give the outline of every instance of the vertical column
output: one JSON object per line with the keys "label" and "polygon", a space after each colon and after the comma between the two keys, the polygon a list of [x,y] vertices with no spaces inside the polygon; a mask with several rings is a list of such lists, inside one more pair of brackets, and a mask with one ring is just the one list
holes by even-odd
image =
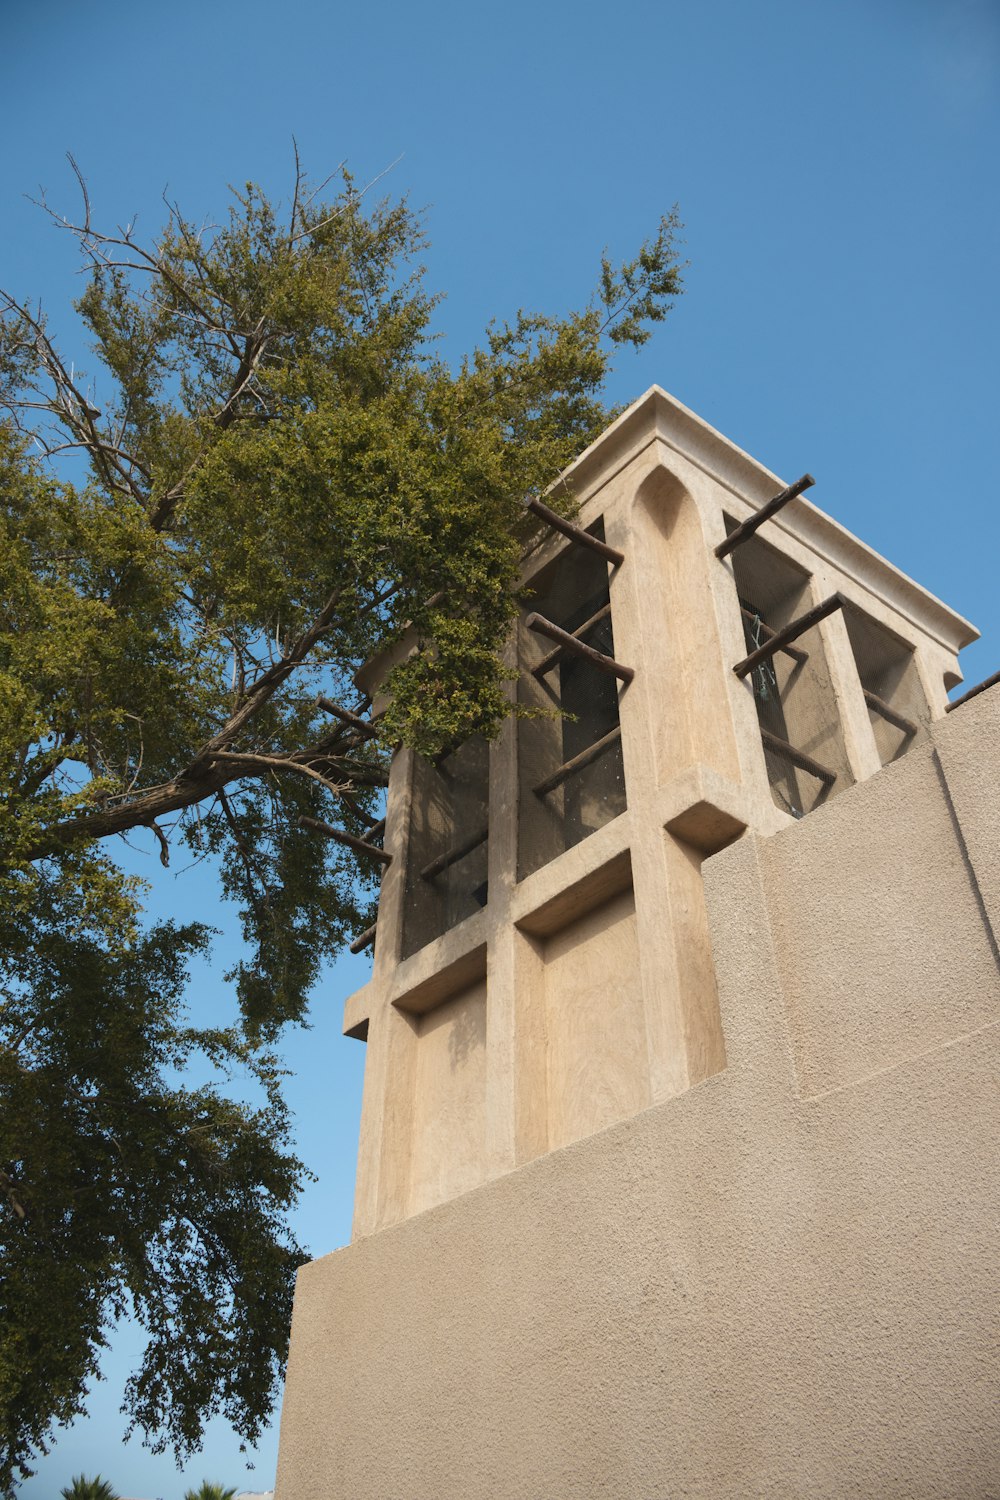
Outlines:
{"label": "vertical column", "polygon": [[[411,1023],[388,1004],[389,984],[401,950],[405,869],[405,853],[412,787],[412,752],[400,750],[392,757],[387,795],[385,848],[394,858],[384,873],[380,896],[372,978],[369,985],[371,999],[360,1127],[353,1232],[354,1239],[372,1232],[379,1226],[387,1139],[394,1123],[387,1113],[387,1100],[395,1093],[400,1064],[405,1072],[407,1043],[412,1044]],[[399,1134],[396,1130],[397,1162]]]}
{"label": "vertical column", "polygon": [[932,720],[942,718],[947,713],[948,694],[951,686],[957,686],[962,680],[956,655],[943,648],[937,649],[924,640],[914,652],[914,662],[920,684],[930,710]]}
{"label": "vertical column", "polygon": [[[377,1160],[373,1218],[367,1231],[356,1222],[355,1237],[403,1219],[409,1213],[411,1152],[418,1019],[395,1008],[383,997],[378,1010],[380,1084],[377,1095],[373,1092],[372,1105],[379,1110]],[[366,1073],[363,1112],[368,1104],[368,1078]]]}
{"label": "vertical column", "polygon": [[777,808],[772,797],[762,748],[758,715],[752,689],[748,681],[737,679],[730,669],[747,654],[738,588],[733,573],[733,554],[723,560],[715,558],[714,549],[726,536],[725,514],[739,514],[740,506],[733,501],[728,491],[716,482],[707,481],[700,505],[703,524],[709,583],[717,611],[721,656],[740,763],[740,779],[748,823],[758,832],[771,833],[789,825],[791,816]]}
{"label": "vertical column", "polygon": [[[650,1102],[654,1103],[684,1091],[691,1081],[687,1045],[689,996],[684,958],[677,949],[682,926],[677,920],[663,833],[657,819],[644,816],[641,804],[633,812],[632,864],[636,920],[647,1047]],[[626,777],[630,766],[626,757]]]}
{"label": "vertical column", "polygon": [[[512,1169],[515,1163],[516,1019],[516,976],[512,953],[513,931],[510,919],[511,894],[516,877],[518,790],[517,767],[517,725],[513,710],[516,689],[510,687],[511,712],[490,752],[489,824],[487,930],[486,1075],[485,1126],[486,1158],[483,1177],[487,1180]],[[516,642],[510,642],[507,653],[507,665],[516,665]]]}
{"label": "vertical column", "polygon": [[[820,623],[819,632],[823,643],[836,709],[839,715],[847,760],[856,783],[865,780],[881,770],[882,764],[864,697],[855,659],[842,609],[838,610]],[[836,591],[837,583],[826,575],[817,572],[814,579],[815,603]]]}
{"label": "vertical column", "polygon": [[[682,622],[683,611],[711,609],[710,601],[695,598],[699,559],[691,557],[690,527],[702,545],[699,519],[690,496],[673,476],[655,471],[642,485],[622,487],[604,515],[608,541],[627,556],[612,584],[612,604],[617,655],[636,670],[636,677],[620,697],[622,740],[630,823],[633,882],[646,1038],[650,1098],[654,1102],[685,1090],[703,1071],[691,1048],[703,1050],[704,1012],[716,1007],[698,867],[662,829],[659,784],[692,769],[711,729],[704,722],[705,695],[716,711],[715,738],[727,770],[735,769],[735,750],[721,674],[715,620],[701,621],[701,655],[693,651],[691,621]],[[672,543],[683,551],[676,566],[665,555]],[[683,579],[683,564],[691,565],[691,576]],[[700,694],[703,701],[694,709],[691,698]]]}
{"label": "vertical column", "polygon": [[[673,674],[664,636],[669,614],[662,549],[651,534],[653,517],[639,516],[634,483],[618,489],[616,501],[604,515],[608,541],[624,553],[626,560],[613,581],[611,593],[616,648],[621,659],[635,668],[636,676],[620,697],[623,759],[631,830],[631,861],[646,1038],[650,1098],[654,1101],[684,1090],[687,1080],[683,1019],[683,1003],[671,926],[662,835],[654,809],[662,762],[680,764],[690,760],[690,740],[683,704],[674,712],[665,711]],[[667,491],[652,498],[669,504]],[[657,484],[655,470],[644,485]]]}
{"label": "vertical column", "polygon": [[549,1146],[549,1110],[548,1047],[544,966],[541,941],[517,930],[511,923],[503,936],[504,958],[514,998],[515,1034],[515,1142],[516,1164],[520,1165],[545,1153]]}

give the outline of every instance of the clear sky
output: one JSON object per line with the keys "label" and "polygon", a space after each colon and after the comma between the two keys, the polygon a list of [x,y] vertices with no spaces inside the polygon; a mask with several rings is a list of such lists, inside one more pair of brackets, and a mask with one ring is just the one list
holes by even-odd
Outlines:
{"label": "clear sky", "polygon": [[[979,626],[985,638],[962,655],[969,684],[1000,668],[996,451],[1000,290],[1000,4],[995,0],[626,0],[511,0],[497,8],[445,0],[360,6],[333,0],[173,0],[169,5],[103,0],[2,0],[4,152],[0,161],[0,283],[19,296],[39,295],[52,314],[76,292],[72,246],[24,197],[44,186],[54,207],[76,210],[75,187],[63,155],[71,149],[88,178],[97,217],[157,227],[165,188],[193,218],[221,215],[228,185],[254,178],[279,195],[290,186],[293,134],[308,170],[322,177],[344,159],[363,182],[393,164],[383,187],[427,207],[430,281],[448,293],[438,321],[450,356],[468,349],[489,319],[526,307],[555,312],[587,300],[603,248],[626,257],[675,201],[687,226],[688,292],[644,352],[622,358],[610,395],[626,402],[656,381],[789,481],[808,468],[817,478],[814,501]],[[286,1049],[301,1152],[318,1175],[303,1200],[296,1228],[317,1255],[348,1240],[363,1046],[338,1035],[343,996],[367,977],[364,959],[333,963],[314,1001],[314,1030],[291,1038]],[[52,1498],[73,1472],[102,1470],[124,1495],[175,1500],[204,1476],[259,1490],[273,1484],[277,1436],[261,1447],[253,1475],[227,1431],[213,1428],[205,1454],[184,1472],[122,1440],[121,1391],[137,1341],[127,1328],[116,1339],[88,1417],[63,1436],[22,1494]],[[214,894],[202,876],[163,875],[153,855],[130,855],[155,883],[152,906],[182,915],[214,910]],[[216,958],[197,973],[191,999],[200,1011],[224,1004],[220,976],[236,941],[232,912],[219,907]],[[68,342],[66,353],[85,366],[85,348]]]}

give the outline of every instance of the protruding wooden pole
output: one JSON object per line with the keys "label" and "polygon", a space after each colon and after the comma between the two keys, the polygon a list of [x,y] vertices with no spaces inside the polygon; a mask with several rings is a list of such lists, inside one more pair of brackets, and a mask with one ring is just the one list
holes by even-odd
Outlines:
{"label": "protruding wooden pole", "polygon": [[634,678],[634,669],[619,663],[612,658],[587,645],[572,634],[537,613],[530,613],[525,621],[526,627],[555,641],[564,649],[583,658],[599,669],[616,676],[626,683]]}
{"label": "protruding wooden pole", "polygon": [[459,844],[446,851],[421,869],[420,874],[421,878],[428,881],[432,880],[484,843],[488,837],[488,827],[482,827]]}
{"label": "protruding wooden pole", "polygon": [[715,555],[721,559],[747,540],[769,519],[788,503],[817,482],[811,474],[806,473],[798,480],[770,500],[753,515],[734,529],[715,549]]}
{"label": "protruding wooden pole", "polygon": [[535,499],[527,503],[526,508],[550,526],[575,543],[589,547],[616,567],[624,563],[624,554],[608,545],[579,526],[556,513],[539,500]]}
{"label": "protruding wooden pole", "polygon": [[[741,612],[744,618],[751,620],[757,625],[765,641],[770,640],[777,632],[764,621],[759,614],[741,605]],[[781,648],[782,652],[800,664],[804,664],[808,659],[808,652],[802,650],[793,646],[785,646]]]}
{"label": "protruding wooden pole", "polygon": [[616,726],[613,730],[560,766],[532,789],[535,795],[541,797],[546,795],[561,784],[577,771],[589,764],[613,744],[621,740],[621,726]]}
{"label": "protruding wooden pole", "polygon": [[767,750],[788,760],[793,764],[827,785],[831,785],[837,780],[837,773],[824,766],[805,753],[799,750],[787,741],[773,734],[762,727],[760,731],[762,743]]}
{"label": "protruding wooden pole", "polygon": [[770,639],[733,667],[734,674],[742,678],[761,662],[768,659],[820,621],[844,606],[846,601],[838,592],[772,635]]}
{"label": "protruding wooden pole", "polygon": [[[541,677],[547,674],[563,656],[567,648],[562,645],[558,645],[544,656],[531,670],[534,677]],[[612,610],[609,603],[597,611],[579,627],[570,633],[576,640],[581,640],[604,619],[609,617]]]}
{"label": "protruding wooden pole", "polygon": [[349,944],[349,951],[353,954],[357,954],[370,945],[374,943],[377,930],[377,924],[372,924],[372,926],[365,930]]}
{"label": "protruding wooden pole", "polygon": [[915,734],[920,726],[902,714],[891,705],[867,689],[863,689],[863,694],[866,704],[886,720],[909,735]]}

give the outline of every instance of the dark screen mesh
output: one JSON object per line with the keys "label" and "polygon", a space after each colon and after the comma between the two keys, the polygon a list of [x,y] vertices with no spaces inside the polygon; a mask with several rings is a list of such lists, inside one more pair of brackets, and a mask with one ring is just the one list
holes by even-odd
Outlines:
{"label": "dark screen mesh", "polygon": [[[619,732],[618,678],[522,626],[519,701],[539,716],[522,720],[519,729],[520,808],[519,829],[519,879],[524,877],[624,812],[626,804],[624,776]],[[535,580],[528,607],[605,655],[614,657],[614,638],[610,607],[607,562],[581,545],[571,545]],[[591,530],[603,538],[601,523]]]}
{"label": "dark screen mesh", "polygon": [[[815,625],[784,649],[764,659],[745,679],[752,692],[757,712],[766,769],[773,800],[778,807],[798,818],[853,783],[819,627]],[[812,604],[808,575],[758,538],[750,539],[731,554],[734,577],[739,595],[747,655],[768,642],[771,636],[808,610]]]}
{"label": "dark screen mesh", "polygon": [[417,757],[414,766],[403,919],[402,957],[406,957],[486,905],[487,895],[489,746],[477,737],[431,762]]}

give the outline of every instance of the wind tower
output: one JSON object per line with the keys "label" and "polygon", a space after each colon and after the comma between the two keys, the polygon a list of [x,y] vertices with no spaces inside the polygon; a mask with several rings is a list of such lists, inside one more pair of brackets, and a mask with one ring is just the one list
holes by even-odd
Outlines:
{"label": "wind tower", "polygon": [[[849,1020],[863,1040],[842,1041],[836,1010],[851,986],[837,973],[854,940],[836,914],[864,860],[856,828],[872,822],[880,772],[912,756],[915,778],[939,751],[960,650],[977,632],[803,497],[810,475],[789,486],[655,386],[617,420],[562,478],[578,507],[572,523],[536,503],[545,536],[523,562],[528,597],[510,647],[516,702],[539,713],[511,717],[495,744],[471,740],[428,762],[404,750],[394,756],[387,798],[384,872],[369,983],[346,1002],[344,1032],[368,1045],[352,1247],[301,1272],[282,1434],[280,1499],[637,1495],[752,1493],[775,1481],[765,1459],[744,1491],[690,1469],[711,1428],[734,1441],[725,1419],[687,1408],[677,1380],[717,1390],[706,1370],[742,1273],[720,1270],[713,1235],[741,1245],[730,1217],[786,1214],[769,1183],[752,1189],[755,1151],[777,1148],[793,1199],[803,1191],[809,1124],[799,1105],[868,1076],[843,1059],[854,1045],[891,1067],[927,1022],[921,1008],[890,1021],[867,999]],[[868,955],[883,998],[909,961],[883,934]],[[774,911],[779,874],[765,874],[770,849],[791,861],[801,911]],[[626,1411],[602,1368],[601,1343],[622,1346],[616,1381],[634,1391]],[[654,1361],[629,1354],[654,1328],[672,1328]],[[766,1001],[770,981],[791,999],[781,1036]],[[640,1422],[642,1461],[621,1455],[621,1426]],[[985,957],[986,1010],[1000,1001],[995,965]],[[598,1343],[577,1322],[573,1298],[587,1306]],[[752,1380],[740,1366],[740,1400],[753,1406]],[[728,1189],[716,1177],[720,1151],[735,1175]],[[774,1083],[793,1055],[794,1082]],[[379,663],[363,684],[377,699]],[[767,1023],[769,1046],[746,1040]],[[843,1235],[843,1203],[827,1209]],[[905,1472],[887,1448],[884,1472]],[[817,1395],[817,1414],[839,1398]]]}

